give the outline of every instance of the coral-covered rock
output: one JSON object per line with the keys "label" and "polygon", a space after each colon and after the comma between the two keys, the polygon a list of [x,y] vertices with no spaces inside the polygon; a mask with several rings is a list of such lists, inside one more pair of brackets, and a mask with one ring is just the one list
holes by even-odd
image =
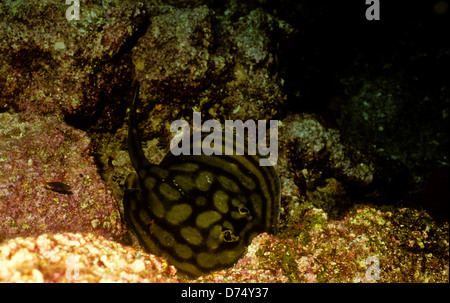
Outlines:
{"label": "coral-covered rock", "polygon": [[50,232],[54,233],[64,231],[97,233],[108,238],[121,239],[123,231],[117,204],[112,195],[111,191],[99,176],[93,158],[90,154],[90,141],[85,132],[72,128],[55,116],[25,118],[23,114],[0,113],[0,239],[34,235]]}
{"label": "coral-covered rock", "polygon": [[[225,80],[223,84],[217,84],[220,93],[215,95],[212,101],[214,102],[211,112],[219,117],[224,116],[228,119],[255,120],[272,118],[283,109],[286,100],[286,96],[282,89],[283,80],[279,78],[278,69],[277,49],[280,44],[291,36],[294,30],[285,22],[259,8],[251,11],[246,14],[241,11],[243,4],[236,1],[231,3],[223,15],[217,17],[221,21],[217,35],[223,38],[219,40],[215,60],[215,66],[220,72],[229,70],[221,79]],[[221,107],[213,106],[220,101]]]}
{"label": "coral-covered rock", "polygon": [[23,238],[19,237],[0,244],[0,281],[5,282],[117,282],[176,282],[176,270],[162,259],[155,256],[133,248],[121,245],[115,242],[107,240],[102,237],[89,234],[59,233],[61,234],[45,234],[35,237]]}
{"label": "coral-covered rock", "polygon": [[[283,216],[288,220],[297,220],[305,210],[311,207],[321,208],[333,219],[340,219],[353,204],[361,203],[394,204],[399,201],[404,201],[405,189],[410,181],[408,171],[401,163],[380,157],[366,150],[360,150],[349,144],[337,129],[328,126],[319,114],[300,113],[302,114],[290,114],[282,121],[279,140],[280,144],[279,162],[278,169],[282,182],[287,185],[282,193],[284,208]],[[407,205],[414,206],[411,202],[406,201]]]}
{"label": "coral-covered rock", "polygon": [[288,238],[276,237],[267,234],[263,234],[255,238],[250,246],[246,255],[232,268],[199,278],[195,281],[232,282],[380,282],[434,282],[449,283],[449,251],[448,222],[441,226],[436,225],[426,213],[408,209],[393,210],[359,206],[340,221],[331,221],[321,209],[312,209],[306,213],[297,227],[297,234]]}
{"label": "coral-covered rock", "polygon": [[[337,176],[342,176],[346,181],[365,186],[369,185],[374,179],[374,165],[372,159],[348,146],[341,140],[341,136],[338,130],[328,127],[318,115],[310,114],[297,114],[295,115],[289,115],[283,122],[283,126],[281,130],[280,141],[286,145],[286,149],[281,148],[280,151],[286,153],[286,157],[290,159],[298,159],[298,168],[313,168],[318,164],[326,163],[327,167],[321,167],[321,170],[335,171]],[[314,172],[318,177],[320,177],[320,172]]]}
{"label": "coral-covered rock", "polygon": [[140,83],[140,97],[141,101],[140,108],[145,112],[149,112],[148,116],[143,119],[149,122],[144,128],[144,136],[151,132],[153,138],[156,134],[162,137],[167,136],[171,122],[184,116],[192,116],[192,107],[198,103],[198,96],[201,91],[209,82],[210,64],[210,50],[213,41],[211,20],[213,16],[213,12],[204,6],[192,9],[179,9],[168,6],[150,8],[150,24],[146,32],[138,41],[132,52],[132,56],[136,74],[136,78]]}
{"label": "coral-covered rock", "polygon": [[283,224],[288,226],[295,223],[303,214],[306,210],[312,207],[323,209],[331,218],[336,219],[342,216],[352,204],[349,188],[363,190],[371,185],[375,178],[377,166],[371,158],[351,148],[341,141],[340,133],[335,129],[326,126],[322,119],[318,115],[308,114],[290,114],[282,121],[279,140],[280,144],[278,168],[283,189],[282,193],[283,213],[282,211]]}
{"label": "coral-covered rock", "polygon": [[146,32],[133,49],[133,59],[136,69],[137,80],[141,83],[142,93],[142,99],[157,93],[164,96],[164,92],[179,92],[178,100],[166,100],[166,103],[175,102],[186,96],[192,96],[192,92],[198,92],[198,88],[203,84],[209,67],[210,54],[209,49],[213,39],[212,35],[211,20],[214,12],[204,6],[193,9],[179,9],[168,6],[151,8],[151,22]]}
{"label": "coral-covered rock", "polygon": [[67,21],[65,13],[69,6],[63,1],[52,0],[37,4],[33,2],[16,1],[0,4],[0,107],[11,107],[18,111],[25,111],[31,114],[63,114],[70,117],[76,123],[91,125],[97,118],[103,127],[110,128],[123,119],[126,106],[122,100],[132,79],[130,58],[121,54],[132,36],[146,20],[145,9],[134,1],[120,1],[115,4],[108,2],[99,5],[91,1],[84,1],[81,6],[80,20]]}
{"label": "coral-covered rock", "polygon": [[286,97],[281,88],[281,82],[277,74],[276,46],[279,41],[288,38],[292,31],[288,24],[259,9],[250,12],[242,17],[236,22],[232,22],[237,8],[232,7],[233,13],[227,12],[217,17],[214,11],[204,6],[191,9],[167,7],[149,7],[150,24],[146,32],[138,41],[132,52],[133,62],[136,68],[136,78],[141,84],[141,109],[148,114],[141,120],[148,121],[144,128],[144,136],[167,138],[171,121],[179,119],[192,120],[192,111],[201,111],[204,120],[211,118],[220,120],[229,119],[272,119],[284,106]]}
{"label": "coral-covered rock", "polygon": [[350,212],[344,219],[337,221],[330,220],[324,212],[319,209],[312,209],[306,213],[301,223],[297,226],[295,235],[288,238],[277,237],[264,233],[254,239],[247,252],[232,268],[215,272],[209,275],[192,280],[176,276],[176,270],[163,259],[134,248],[123,246],[119,244],[91,234],[79,234],[63,233],[51,235],[45,234],[35,237],[11,239],[0,244],[0,281],[15,282],[215,282],[394,282],[449,282],[449,254],[448,223],[439,226],[434,223],[426,213],[407,209],[381,209],[365,206],[359,206]]}

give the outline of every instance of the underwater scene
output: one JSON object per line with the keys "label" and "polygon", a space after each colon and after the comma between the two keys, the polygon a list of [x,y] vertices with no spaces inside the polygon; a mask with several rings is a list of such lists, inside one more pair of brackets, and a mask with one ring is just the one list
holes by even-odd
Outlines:
{"label": "underwater scene", "polygon": [[[450,23],[449,0],[389,3],[385,1],[231,0],[52,0],[38,1],[8,0],[0,1],[0,282],[76,283],[81,282],[114,282],[349,283],[449,283],[449,177]],[[180,297],[209,297],[190,288]],[[244,296],[263,296],[264,289],[259,288]]]}

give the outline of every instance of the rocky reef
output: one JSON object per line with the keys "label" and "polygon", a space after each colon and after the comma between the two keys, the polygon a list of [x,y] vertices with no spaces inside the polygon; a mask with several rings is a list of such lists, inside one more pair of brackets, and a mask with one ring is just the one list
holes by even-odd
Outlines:
{"label": "rocky reef", "polygon": [[[0,239],[2,240],[19,236],[34,236],[49,232],[54,233],[66,231],[96,233],[110,239],[121,239],[124,233],[117,204],[109,188],[98,174],[94,159],[91,154],[91,140],[84,131],[74,129],[56,116],[26,116],[22,113],[11,114],[7,112],[0,114],[1,129],[0,134]],[[66,185],[62,188],[58,187],[60,183]],[[57,186],[50,186],[56,181]]]}
{"label": "rocky reef", "polygon": [[107,240],[103,237],[90,234],[62,233],[58,234],[43,234],[39,236],[26,238],[20,237],[5,242],[0,245],[0,252],[1,256],[0,263],[0,281],[17,282],[33,282],[37,283],[48,282],[67,282],[71,283],[88,282],[92,283],[99,282],[177,282],[175,275],[176,270],[160,258],[129,247],[124,247],[116,242]]}
{"label": "rocky reef", "polygon": [[[414,282],[449,282],[448,179],[448,140],[449,70],[441,70],[449,61],[450,53],[441,35],[442,17],[449,14],[446,10],[432,10],[421,19],[422,27],[396,28],[395,34],[401,33],[395,48],[370,48],[370,39],[364,35],[358,46],[353,41],[352,18],[334,28],[319,26],[321,22],[332,22],[337,5],[282,1],[275,5],[265,1],[214,3],[210,1],[101,1],[81,1],[80,20],[66,20],[67,5],[61,0],[49,0],[38,4],[28,1],[15,0],[0,3],[0,281],[15,282]],[[136,81],[140,83],[140,103],[137,115],[145,154],[151,163],[158,164],[169,150],[171,122],[180,118],[192,122],[192,111],[202,112],[202,120],[279,120],[279,155],[276,167],[281,183],[280,233],[276,235],[262,234],[254,239],[247,252],[233,267],[189,280],[163,259],[142,250],[132,241],[121,214],[125,178],[132,169],[127,149],[127,111]],[[384,22],[379,33],[367,25],[362,26],[377,38],[392,28]],[[348,36],[338,36],[343,29],[349,31]]]}
{"label": "rocky reef", "polygon": [[160,258],[142,251],[90,234],[61,233],[52,235],[48,234],[26,238],[20,237],[0,243],[0,280],[16,282],[253,282],[275,283],[280,282],[339,282],[366,282],[370,283],[381,282],[442,282],[448,280],[448,242],[445,238],[448,233],[448,227],[436,227],[431,219],[426,213],[403,209],[393,211],[365,206],[356,206],[346,217],[339,221],[330,220],[322,210],[313,208],[304,214],[300,223],[291,227],[289,233],[278,237],[264,233],[254,239],[247,252],[232,268],[192,280],[176,277],[176,269]]}
{"label": "rocky reef", "polygon": [[[335,283],[416,282],[445,282],[448,274],[448,264],[445,259],[448,254],[448,243],[445,238],[448,228],[435,228],[430,217],[426,213],[402,209],[393,211],[364,206],[356,206],[346,217],[339,221],[330,220],[322,210],[313,208],[304,214],[301,221],[296,226],[292,226],[289,235],[279,237],[263,234],[255,238],[246,255],[231,269],[200,278],[196,281],[233,282],[284,282],[321,283],[328,282]],[[431,268],[437,269],[432,274],[427,270]]]}

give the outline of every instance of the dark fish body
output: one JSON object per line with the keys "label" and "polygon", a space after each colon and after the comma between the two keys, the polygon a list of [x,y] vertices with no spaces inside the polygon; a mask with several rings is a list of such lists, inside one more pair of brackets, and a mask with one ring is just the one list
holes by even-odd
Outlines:
{"label": "dark fish body", "polygon": [[54,181],[56,182],[45,182],[45,188],[52,191],[59,193],[68,195],[72,195],[71,189],[72,189],[70,185],[60,182]]}
{"label": "dark fish body", "polygon": [[67,191],[71,190],[71,186],[67,184],[60,182],[45,182],[45,183],[49,188],[56,189],[60,190]]}
{"label": "dark fish body", "polygon": [[127,178],[128,187],[124,195],[124,204],[125,220],[142,245],[147,251],[164,257],[179,270],[192,276],[204,275],[212,271],[232,266],[245,252],[253,237],[263,232],[276,233],[278,228],[280,193],[280,182],[272,166],[259,166],[259,156],[246,155],[186,155],[174,156],[169,152],[159,165],[150,164],[143,153],[137,131],[135,115],[135,106],[138,90],[136,90],[135,99],[130,109],[128,142],[130,158],[136,173]]}

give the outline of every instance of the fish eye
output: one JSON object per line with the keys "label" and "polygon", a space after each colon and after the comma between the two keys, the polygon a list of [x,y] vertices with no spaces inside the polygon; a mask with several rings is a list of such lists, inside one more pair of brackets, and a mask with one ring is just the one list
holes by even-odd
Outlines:
{"label": "fish eye", "polygon": [[242,206],[240,206],[238,210],[241,215],[248,215],[250,213],[248,209],[246,207]]}
{"label": "fish eye", "polygon": [[227,242],[231,241],[231,232],[230,230],[227,230],[223,231],[223,236],[225,241]]}
{"label": "fish eye", "polygon": [[239,237],[234,235],[231,230],[224,230],[222,233],[224,242],[234,242],[239,240]]}

